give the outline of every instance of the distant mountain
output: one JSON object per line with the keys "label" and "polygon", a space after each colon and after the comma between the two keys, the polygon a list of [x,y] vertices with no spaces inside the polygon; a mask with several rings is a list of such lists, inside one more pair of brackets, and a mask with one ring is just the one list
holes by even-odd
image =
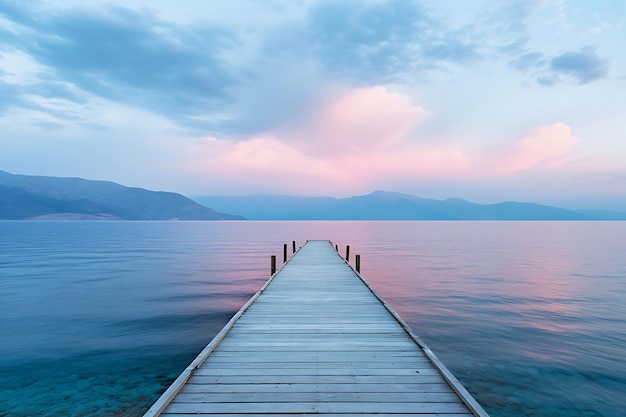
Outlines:
{"label": "distant mountain", "polygon": [[394,192],[377,191],[367,195],[339,199],[327,197],[305,197],[260,195],[252,196],[214,196],[194,197],[196,201],[218,210],[240,214],[249,219],[260,220],[585,220],[626,219],[626,213],[599,212],[593,211],[575,211],[538,204],[518,202],[504,202],[496,204],[478,204],[456,198],[441,200],[428,199]]}
{"label": "distant mountain", "polygon": [[577,212],[590,217],[597,220],[626,220],[626,212],[616,212],[604,210],[577,210]]}
{"label": "distant mountain", "polygon": [[156,192],[138,188],[130,188],[112,182],[87,180],[79,178],[68,178],[16,175],[0,171],[0,219],[115,219],[138,220],[167,220],[171,219],[196,220],[241,219],[241,217],[217,212],[179,194],[167,192]]}

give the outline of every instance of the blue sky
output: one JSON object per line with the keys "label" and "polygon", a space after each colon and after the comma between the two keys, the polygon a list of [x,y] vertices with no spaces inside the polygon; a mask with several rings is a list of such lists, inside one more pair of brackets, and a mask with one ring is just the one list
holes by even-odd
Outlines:
{"label": "blue sky", "polygon": [[436,198],[459,197],[486,203],[507,200],[524,200],[576,208],[626,209],[626,57],[622,40],[626,38],[626,1],[526,0],[522,1],[452,0],[271,1],[233,0],[228,2],[127,0],[123,2],[39,1],[0,1],[0,170],[29,175],[76,176],[193,195],[268,193],[347,196],[383,189]]}

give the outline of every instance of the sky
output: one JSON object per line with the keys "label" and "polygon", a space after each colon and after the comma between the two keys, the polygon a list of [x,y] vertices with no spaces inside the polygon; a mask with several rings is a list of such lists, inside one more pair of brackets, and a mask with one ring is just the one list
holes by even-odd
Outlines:
{"label": "sky", "polygon": [[215,0],[33,1],[0,0],[0,169],[16,174],[76,177],[114,181],[129,186],[177,192],[190,196],[216,195],[279,194],[344,197],[384,190],[440,199],[458,197],[476,202],[529,201],[569,208],[626,210],[626,4],[621,0],[335,0]]}

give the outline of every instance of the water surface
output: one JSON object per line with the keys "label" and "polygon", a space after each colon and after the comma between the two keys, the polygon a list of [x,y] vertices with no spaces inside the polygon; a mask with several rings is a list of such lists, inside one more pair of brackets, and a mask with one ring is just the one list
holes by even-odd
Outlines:
{"label": "water surface", "polygon": [[626,222],[282,222],[0,222],[0,416],[140,416],[269,276],[269,255],[282,255],[282,243],[312,239],[331,239],[343,252],[349,243],[352,254],[361,253],[363,275],[440,357],[492,416],[624,416],[626,383]]}

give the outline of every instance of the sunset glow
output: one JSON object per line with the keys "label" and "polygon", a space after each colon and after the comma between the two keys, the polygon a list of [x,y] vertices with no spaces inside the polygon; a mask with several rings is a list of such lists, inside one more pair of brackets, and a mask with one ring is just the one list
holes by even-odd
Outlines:
{"label": "sunset glow", "polygon": [[175,3],[144,1],[89,3],[68,0],[27,3],[0,1],[0,83],[1,169],[17,174],[79,177],[115,181],[126,185],[198,195],[274,193],[344,197],[382,189],[435,198],[459,197],[488,204],[510,198],[573,208],[596,208],[626,211],[625,125],[622,121],[626,66],[621,39],[626,38],[626,6],[616,1],[596,4],[575,0],[558,1],[450,2],[375,0],[358,2],[320,1],[257,3],[239,0],[225,4],[184,1]]}

